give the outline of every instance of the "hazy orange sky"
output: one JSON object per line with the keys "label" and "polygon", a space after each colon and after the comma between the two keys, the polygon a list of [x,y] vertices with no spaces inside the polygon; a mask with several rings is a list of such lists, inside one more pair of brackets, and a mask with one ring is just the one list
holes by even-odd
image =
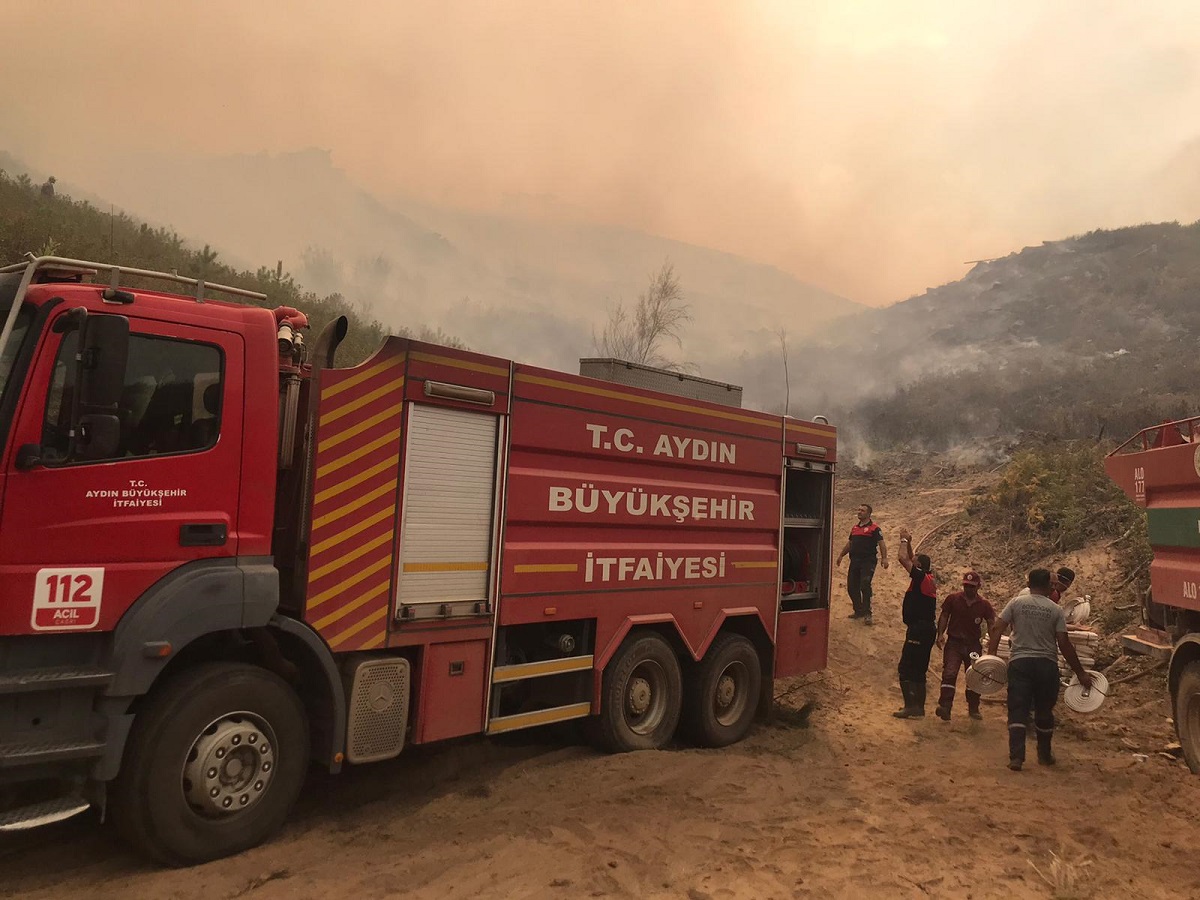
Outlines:
{"label": "hazy orange sky", "polygon": [[472,209],[529,208],[530,198],[553,214],[628,226],[744,255],[861,302],[883,305],[964,274],[964,261],[1099,227],[1200,217],[1200,197],[1178,195],[1157,176],[1200,132],[1200,10],[1191,2],[942,2],[774,0],[607,3],[567,0],[483,2],[173,1],[168,2],[4,0],[0,15],[7,37],[0,60],[0,147],[77,185],[139,150],[173,154],[282,152],[313,146],[330,150],[337,165],[382,196],[394,191]]}

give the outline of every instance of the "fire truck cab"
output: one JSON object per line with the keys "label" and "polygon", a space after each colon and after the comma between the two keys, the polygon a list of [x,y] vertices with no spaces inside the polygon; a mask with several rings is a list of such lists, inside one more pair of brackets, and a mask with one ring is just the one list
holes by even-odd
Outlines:
{"label": "fire truck cab", "polygon": [[[286,820],[312,762],[331,770],[394,758],[408,745],[580,719],[597,742],[614,751],[662,748],[680,736],[713,748],[739,740],[771,703],[773,679],[820,670],[827,657],[836,430],[821,421],[802,421],[688,396],[537,368],[485,355],[393,337],[359,366],[334,366],[346,319],[331,322],[310,347],[302,311],[261,308],[265,296],[180,276],[44,256],[0,270],[0,794],[0,830],[31,828],[96,806],[133,844],[163,864],[185,865],[234,853],[265,840]],[[191,296],[144,288],[162,282],[186,286]],[[212,301],[212,291],[252,302]]]}

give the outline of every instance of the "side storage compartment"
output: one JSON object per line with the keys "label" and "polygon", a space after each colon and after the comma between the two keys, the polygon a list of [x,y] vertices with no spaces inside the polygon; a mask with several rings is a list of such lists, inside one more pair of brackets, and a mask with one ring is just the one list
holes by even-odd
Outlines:
{"label": "side storage compartment", "polygon": [[775,662],[775,677],[785,677],[811,673],[824,669],[827,665],[829,609],[815,609],[781,612],[779,616]]}
{"label": "side storage compartment", "polygon": [[483,729],[488,641],[483,640],[430,644],[423,652],[419,725],[416,743],[425,743],[479,732]]}

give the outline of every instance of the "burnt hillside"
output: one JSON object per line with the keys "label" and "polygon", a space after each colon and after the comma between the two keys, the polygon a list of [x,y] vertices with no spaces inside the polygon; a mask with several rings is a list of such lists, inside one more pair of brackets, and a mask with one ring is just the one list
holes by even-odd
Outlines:
{"label": "burnt hillside", "polygon": [[917,445],[933,448],[1033,431],[1068,437],[1123,437],[1142,426],[1200,411],[1195,390],[1200,374],[1200,224],[1168,223],[1101,231],[1025,249],[1002,258],[977,263],[964,278],[898,304],[833,324],[811,350],[810,365],[825,365],[837,386],[830,400],[840,419],[875,445]]}

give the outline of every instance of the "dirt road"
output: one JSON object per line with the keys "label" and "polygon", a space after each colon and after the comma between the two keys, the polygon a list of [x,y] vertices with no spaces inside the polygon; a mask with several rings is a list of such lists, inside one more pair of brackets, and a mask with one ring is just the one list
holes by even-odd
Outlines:
{"label": "dirt road", "polygon": [[[269,845],[229,860],[181,872],[149,869],[87,819],[0,842],[0,896],[47,900],[71,897],[234,898],[537,897],[823,898],[1162,897],[1200,896],[1200,779],[1156,753],[1173,738],[1160,680],[1155,675],[1117,687],[1103,709],[1089,717],[1067,714],[1057,742],[1059,766],[1008,772],[1003,706],[985,702],[983,723],[967,721],[961,695],[952,721],[901,722],[890,715],[901,703],[893,674],[902,636],[899,608],[905,578],[896,565],[877,576],[876,627],[846,620],[848,601],[837,593],[828,673],[776,685],[780,714],[736,747],[718,751],[687,749],[617,756],[600,755],[577,741],[572,730],[527,733],[509,743],[470,741],[332,778],[314,775],[287,830]],[[967,477],[954,489],[927,494],[843,481],[838,506],[845,511],[869,496],[890,535],[903,523],[922,536],[957,509],[973,481]],[[937,564],[954,573],[978,550],[959,550],[943,531],[929,542]]]}

